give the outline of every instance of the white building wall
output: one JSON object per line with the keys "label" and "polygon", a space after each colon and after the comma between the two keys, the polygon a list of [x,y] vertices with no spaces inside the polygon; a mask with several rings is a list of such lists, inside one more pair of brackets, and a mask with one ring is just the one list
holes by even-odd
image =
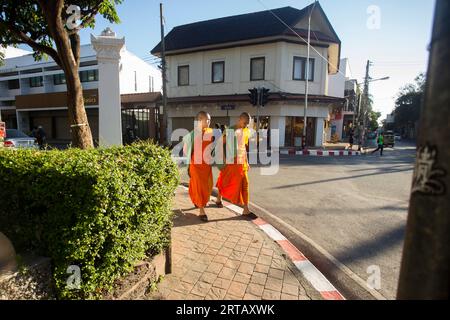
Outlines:
{"label": "white building wall", "polygon": [[285,135],[286,121],[286,117],[278,116],[272,116],[270,120],[270,126],[271,130],[278,130],[279,132],[279,147],[284,147],[285,143]]}
{"label": "white building wall", "polygon": [[[284,65],[282,68],[282,78],[281,87],[285,89],[284,91],[294,93],[305,94],[305,81],[299,81],[293,80],[293,72],[294,56],[307,57],[307,48],[306,46],[287,43],[283,43],[286,47],[286,52],[284,61]],[[309,93],[316,95],[326,95],[326,82],[328,74],[327,62],[323,60],[318,53],[313,50],[310,50],[310,58],[314,60],[315,67],[314,68],[314,81],[309,83]],[[322,56],[327,57],[327,48],[314,47]]]}
{"label": "white building wall", "polygon": [[151,92],[150,77],[153,77],[153,92],[157,92],[162,90],[162,76],[160,71],[125,49],[121,53],[120,80],[120,93],[125,94],[140,93]]}
{"label": "white building wall", "polygon": [[340,69],[338,73],[329,76],[329,84],[328,95],[330,96],[344,98],[346,81],[351,78],[351,74],[348,60],[347,58],[341,59],[340,64]]}
{"label": "white building wall", "polygon": [[[307,57],[306,46],[281,42],[248,46],[168,56],[168,97],[175,97],[210,95],[247,94],[249,88],[264,86],[274,92],[280,91],[301,94],[305,94],[305,81],[292,81],[294,56]],[[326,95],[328,71],[327,64],[313,49],[310,57],[315,60],[314,81],[310,83],[310,94],[319,95]],[[265,81],[250,81],[250,60],[257,57],[265,57]],[[211,68],[214,61],[225,61],[225,79],[224,83],[215,84],[211,83]],[[189,65],[189,86],[178,86],[178,66]],[[327,57],[327,48],[314,47],[323,56]]]}

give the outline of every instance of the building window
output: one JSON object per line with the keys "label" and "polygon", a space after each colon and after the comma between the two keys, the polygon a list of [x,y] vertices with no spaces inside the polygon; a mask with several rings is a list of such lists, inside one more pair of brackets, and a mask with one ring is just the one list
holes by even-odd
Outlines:
{"label": "building window", "polygon": [[98,70],[85,70],[87,71],[82,71],[80,72],[80,76],[81,82],[91,82],[98,81]]}
{"label": "building window", "polygon": [[212,65],[212,83],[223,83],[225,78],[224,79],[225,68],[224,70],[225,64],[224,60],[219,62],[213,62]]}
{"label": "building window", "polygon": [[29,78],[29,81],[30,87],[42,87],[43,85],[43,77],[41,76],[37,76],[39,77],[35,77]]}
{"label": "building window", "polygon": [[189,84],[189,66],[187,65],[183,66],[178,66],[178,86],[188,86]]}
{"label": "building window", "polygon": [[[294,57],[293,66],[293,80],[298,80],[305,81],[306,77],[307,70],[306,69],[306,64],[307,58],[301,57]],[[309,81],[314,81],[315,60],[311,58],[310,57],[309,74]]]}
{"label": "building window", "polygon": [[53,75],[53,81],[54,85],[61,85],[66,84],[66,81],[65,74],[55,74],[57,75]]}
{"label": "building window", "polygon": [[20,89],[20,83],[19,79],[15,79],[13,80],[9,80],[8,83],[8,88],[9,90]]}
{"label": "building window", "polygon": [[264,57],[260,57],[258,58],[252,58],[250,64],[250,81],[254,81],[263,80],[265,79],[265,59]]}

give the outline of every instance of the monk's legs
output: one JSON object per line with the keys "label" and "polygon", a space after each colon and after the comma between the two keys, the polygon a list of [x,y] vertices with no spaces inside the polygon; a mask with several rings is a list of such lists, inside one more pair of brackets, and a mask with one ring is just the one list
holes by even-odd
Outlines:
{"label": "monk's legs", "polygon": [[249,202],[249,185],[248,174],[246,171],[242,180],[242,190],[243,210],[243,215],[248,215],[251,213],[248,206]]}
{"label": "monk's legs", "polygon": [[199,209],[200,213],[199,216],[202,221],[208,221],[208,217],[207,216],[204,208],[202,207],[200,208]]}
{"label": "monk's legs", "polygon": [[218,195],[216,201],[216,203],[215,201],[217,207],[221,208],[223,207],[222,200],[222,195],[221,195],[219,190]]}

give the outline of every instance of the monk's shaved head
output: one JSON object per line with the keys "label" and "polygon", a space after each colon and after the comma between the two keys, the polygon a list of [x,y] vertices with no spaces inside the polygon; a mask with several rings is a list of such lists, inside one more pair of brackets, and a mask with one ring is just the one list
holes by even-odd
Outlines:
{"label": "monk's shaved head", "polygon": [[210,119],[210,117],[209,113],[208,113],[204,111],[200,111],[197,115],[196,117],[199,121],[203,119]]}
{"label": "monk's shaved head", "polygon": [[249,122],[251,117],[250,118],[250,114],[246,112],[243,112],[240,116],[240,118],[243,118]]}
{"label": "monk's shaved head", "polygon": [[196,119],[196,121],[198,128],[205,129],[205,128],[209,128],[211,120],[211,117],[209,113],[205,111],[201,111],[197,114]]}

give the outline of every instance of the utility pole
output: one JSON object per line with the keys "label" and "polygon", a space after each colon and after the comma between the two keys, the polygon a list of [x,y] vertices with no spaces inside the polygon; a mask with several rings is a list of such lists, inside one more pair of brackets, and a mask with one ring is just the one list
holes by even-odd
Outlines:
{"label": "utility pole", "polygon": [[163,116],[163,125],[161,126],[163,130],[160,130],[160,143],[163,141],[167,143],[169,142],[167,135],[167,77],[167,73],[166,75],[167,68],[165,52],[165,39],[164,24],[163,9],[163,5],[164,4],[160,3],[160,18],[161,40],[161,55],[162,87],[163,92],[162,96]]}
{"label": "utility pole", "polygon": [[361,97],[362,103],[362,108],[360,116],[362,116],[363,127],[361,131],[360,132],[360,139],[359,150],[361,150],[363,145],[365,144],[366,134],[367,116],[366,112],[367,113],[369,93],[369,86],[370,78],[369,73],[371,64],[372,64],[370,60],[368,60],[366,66],[366,71],[363,96]]}
{"label": "utility pole", "polygon": [[437,0],[436,5],[430,56],[424,100],[422,108],[418,141],[418,150],[409,210],[397,299],[448,299],[449,283],[449,270],[450,184],[450,100],[449,92],[450,74],[442,70],[450,70],[450,2],[446,0]]}
{"label": "utility pole", "polygon": [[310,50],[311,28],[311,19],[316,3],[315,1],[314,6],[313,6],[309,15],[308,26],[307,52],[306,69],[305,90],[304,114],[304,125],[303,132],[302,145],[302,149],[306,149],[307,142],[307,116],[308,102],[309,90],[310,58]]}

